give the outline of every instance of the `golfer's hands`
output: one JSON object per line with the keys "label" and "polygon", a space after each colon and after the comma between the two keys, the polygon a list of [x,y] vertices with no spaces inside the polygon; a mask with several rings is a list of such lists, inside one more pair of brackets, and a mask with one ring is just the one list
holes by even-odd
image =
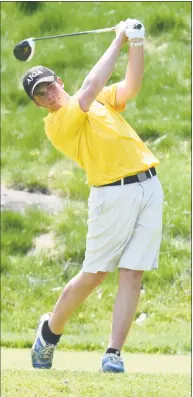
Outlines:
{"label": "golfer's hands", "polygon": [[135,19],[130,19],[130,18],[125,21],[125,33],[129,41],[139,41],[144,39],[145,37],[145,29],[143,24],[139,21]]}
{"label": "golfer's hands", "polygon": [[126,22],[122,21],[115,27],[116,38],[119,38],[121,40],[122,44],[126,43],[128,41],[128,37],[126,35]]}

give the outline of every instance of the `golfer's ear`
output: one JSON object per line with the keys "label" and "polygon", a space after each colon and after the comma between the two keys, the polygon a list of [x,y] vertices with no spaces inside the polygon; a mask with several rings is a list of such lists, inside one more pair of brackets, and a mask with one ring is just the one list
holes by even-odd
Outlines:
{"label": "golfer's ear", "polygon": [[62,86],[64,86],[64,84],[61,78],[57,76],[57,82]]}

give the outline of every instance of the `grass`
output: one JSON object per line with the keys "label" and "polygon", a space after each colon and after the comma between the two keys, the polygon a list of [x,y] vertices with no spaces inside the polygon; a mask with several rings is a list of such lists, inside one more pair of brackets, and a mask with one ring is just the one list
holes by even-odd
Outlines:
{"label": "grass", "polygon": [[[85,3],[51,2],[5,2],[1,4],[2,94],[2,180],[6,185],[23,190],[53,193],[69,199],[67,209],[57,215],[50,215],[34,208],[21,214],[4,210],[2,217],[2,345],[9,347],[30,347],[34,337],[34,330],[39,315],[51,310],[62,288],[69,279],[79,271],[84,255],[87,226],[87,201],[89,189],[84,172],[75,164],[53,148],[44,133],[42,119],[47,112],[35,108],[25,95],[21,86],[21,77],[28,68],[41,63],[55,70],[64,80],[66,89],[71,95],[79,88],[88,72],[104,52],[112,40],[112,34],[92,35],[37,43],[35,56],[29,64],[24,64],[13,58],[12,49],[16,43],[24,38],[112,26],[129,16],[143,21],[147,30],[145,49],[145,70],[143,86],[137,97],[129,102],[123,115],[161,161],[158,171],[164,190],[164,226],[160,257],[160,268],[158,272],[145,273],[143,279],[144,292],[135,318],[145,311],[148,317],[143,325],[134,324],[125,346],[125,351],[136,352],[178,354],[190,352],[191,291],[190,274],[191,188],[191,45],[191,2],[89,2]],[[68,350],[105,350],[110,329],[112,309],[117,287],[117,271],[109,276],[72,317],[66,328],[59,347]],[[110,83],[123,79],[127,63],[127,47],[122,50]],[[160,379],[156,377],[151,379],[148,396],[157,396],[164,383],[170,385],[170,379]],[[53,237],[52,246],[41,252],[36,251],[36,241],[43,233]],[[137,378],[131,378],[139,397],[144,388],[138,389]],[[26,373],[22,382],[30,383],[30,373]],[[93,389],[95,380],[88,374],[88,382]],[[81,383],[81,374],[77,375],[77,389]],[[35,378],[39,383],[42,376],[34,373]],[[145,386],[151,378],[143,379]],[[186,384],[182,376],[181,385]],[[69,388],[68,396],[73,395]],[[17,374],[10,372],[10,377]],[[123,393],[128,391],[123,387]]]}
{"label": "grass", "polygon": [[149,375],[143,374],[119,374],[117,375],[82,372],[54,371],[18,371],[8,370],[2,373],[2,389],[3,397],[25,397],[23,396],[33,397],[37,396],[37,389],[39,394],[54,397],[65,396],[72,397],[76,396],[93,397],[102,397],[100,396],[110,397],[112,393],[121,397],[146,397],[147,395],[150,397],[174,397],[187,397],[191,395],[190,375],[171,374],[166,375],[154,374]]}
{"label": "grass", "polygon": [[[123,356],[126,373],[160,373],[186,374],[191,372],[191,355],[182,355],[138,354],[140,353],[135,354],[124,352]],[[77,371],[98,372],[101,365],[101,359],[104,354],[100,352],[78,351],[63,351],[56,349],[54,356],[52,369],[56,370]],[[1,369],[22,369],[31,370],[31,349],[5,348],[1,348]]]}

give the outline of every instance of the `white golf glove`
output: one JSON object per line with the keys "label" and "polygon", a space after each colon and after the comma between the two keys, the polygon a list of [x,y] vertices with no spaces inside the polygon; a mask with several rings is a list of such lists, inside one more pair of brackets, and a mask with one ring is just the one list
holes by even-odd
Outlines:
{"label": "white golf glove", "polygon": [[145,37],[145,29],[143,24],[139,21],[135,19],[127,19],[125,22],[125,32],[126,36],[130,39],[144,39]]}

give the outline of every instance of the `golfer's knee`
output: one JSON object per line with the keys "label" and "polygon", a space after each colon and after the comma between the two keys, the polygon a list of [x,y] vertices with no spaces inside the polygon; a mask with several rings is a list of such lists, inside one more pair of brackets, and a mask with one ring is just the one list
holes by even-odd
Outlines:
{"label": "golfer's knee", "polygon": [[135,285],[141,284],[142,277],[143,275],[143,271],[140,271],[128,269],[120,269],[120,278],[123,279],[129,283],[131,283],[133,285],[137,284]]}
{"label": "golfer's knee", "polygon": [[95,287],[101,283],[103,281],[107,274],[107,272],[88,273],[82,271],[80,275],[81,278],[83,283],[86,283],[84,284],[89,285],[94,288]]}

